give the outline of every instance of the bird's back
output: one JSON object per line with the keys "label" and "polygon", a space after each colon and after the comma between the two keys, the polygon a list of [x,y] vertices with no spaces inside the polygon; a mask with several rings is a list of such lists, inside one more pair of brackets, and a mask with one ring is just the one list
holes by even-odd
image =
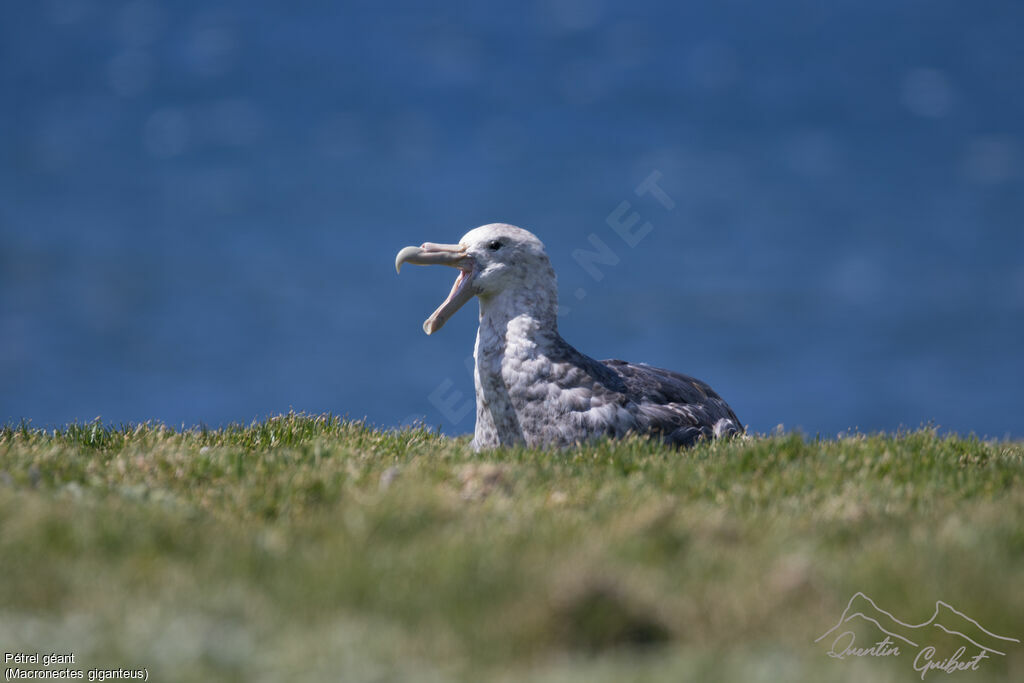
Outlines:
{"label": "bird's back", "polygon": [[729,405],[707,384],[690,376],[643,364],[637,364],[615,359],[600,361],[618,376],[625,388],[624,394],[635,407],[638,426],[643,432],[659,436],[669,443],[688,447],[701,438],[708,439],[742,433],[742,425]]}

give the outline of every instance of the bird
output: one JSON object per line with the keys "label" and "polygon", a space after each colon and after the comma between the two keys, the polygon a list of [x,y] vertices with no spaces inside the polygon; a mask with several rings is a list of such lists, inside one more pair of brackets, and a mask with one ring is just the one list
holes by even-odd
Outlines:
{"label": "bird", "polygon": [[631,434],[645,435],[677,447],[690,447],[699,441],[741,434],[745,431],[733,410],[709,385],[693,377],[644,364],[613,359],[598,361],[580,352],[561,337],[558,330],[558,298],[556,276],[541,240],[528,230],[499,222],[471,229],[457,244],[425,243],[400,249],[394,263],[399,274],[403,264],[454,266],[460,271],[445,301],[422,323],[425,334],[433,335],[472,297],[479,299],[479,324],[474,351],[475,370],[476,422],[471,447],[477,452],[501,447],[568,448],[606,437],[621,438]]}

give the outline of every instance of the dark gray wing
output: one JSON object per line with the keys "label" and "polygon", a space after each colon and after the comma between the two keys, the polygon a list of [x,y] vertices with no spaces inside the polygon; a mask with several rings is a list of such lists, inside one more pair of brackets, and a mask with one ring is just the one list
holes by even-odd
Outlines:
{"label": "dark gray wing", "polygon": [[702,438],[706,439],[742,433],[742,425],[729,405],[706,383],[689,376],[643,364],[637,364],[614,359],[600,362],[621,377],[627,398],[638,407],[638,423],[643,430],[660,436],[670,443],[687,447]]}

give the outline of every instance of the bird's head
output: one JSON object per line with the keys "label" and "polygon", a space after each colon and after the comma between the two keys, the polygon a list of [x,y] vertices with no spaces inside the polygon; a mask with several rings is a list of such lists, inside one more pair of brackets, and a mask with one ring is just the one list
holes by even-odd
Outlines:
{"label": "bird's head", "polygon": [[441,328],[456,311],[474,296],[487,301],[505,292],[554,289],[554,274],[542,242],[529,231],[511,225],[495,223],[469,230],[456,245],[425,243],[418,247],[405,247],[397,255],[395,265],[398,272],[404,263],[419,265],[445,265],[458,268],[460,272],[447,298],[423,324],[424,331],[429,335]]}

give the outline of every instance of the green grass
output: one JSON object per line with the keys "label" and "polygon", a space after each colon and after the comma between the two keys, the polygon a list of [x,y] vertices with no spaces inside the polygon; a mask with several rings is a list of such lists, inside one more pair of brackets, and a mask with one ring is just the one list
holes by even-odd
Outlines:
{"label": "green grass", "polygon": [[[79,668],[147,667],[155,681],[411,680],[606,681],[639,680],[920,680],[908,657],[835,661],[815,639],[835,623],[853,592],[862,591],[905,622],[925,621],[939,599],[950,603],[993,632],[1024,638],[1024,444],[939,436],[927,430],[891,436],[860,436],[824,441],[784,435],[706,444],[682,453],[641,440],[607,442],[566,452],[507,450],[473,455],[466,439],[449,439],[423,430],[381,431],[335,418],[286,415],[247,427],[179,431],[157,424],[120,427],[73,425],[54,432],[19,426],[0,429],[0,651],[75,652]],[[1014,644],[975,671],[955,674],[956,681],[1024,680],[1024,644]],[[946,674],[932,671],[924,680],[946,680]]]}

